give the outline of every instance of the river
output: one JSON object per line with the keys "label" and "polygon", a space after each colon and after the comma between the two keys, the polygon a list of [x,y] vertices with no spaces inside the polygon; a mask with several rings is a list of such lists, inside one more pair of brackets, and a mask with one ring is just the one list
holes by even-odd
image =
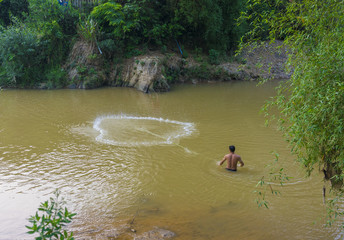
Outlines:
{"label": "river", "polygon": [[[258,87],[255,82],[231,82],[224,83],[174,86],[171,92],[159,94],[144,94],[133,89],[123,88],[108,88],[92,90],[59,90],[51,91],[29,90],[6,90],[0,92],[0,239],[31,239],[26,233],[27,218],[35,212],[41,202],[49,199],[57,187],[67,202],[68,209],[78,213],[70,227],[77,239],[107,239],[114,231],[123,228],[132,220],[137,235],[154,228],[155,226],[175,232],[179,240],[190,239],[342,239],[344,235],[338,227],[324,228],[325,211],[322,195],[323,180],[321,176],[316,174],[310,178],[305,178],[305,173],[295,161],[276,126],[266,127],[264,116],[259,113],[264,102],[274,95],[275,82]],[[279,152],[278,168],[283,167],[286,174],[293,178],[280,189],[276,183],[271,186],[281,191],[281,195],[273,196],[268,192],[269,209],[257,208],[255,186],[262,176],[268,177],[269,167],[265,166],[274,162],[272,151]],[[228,151],[230,144],[236,145],[236,151],[243,159],[245,166],[234,173],[216,165]]]}

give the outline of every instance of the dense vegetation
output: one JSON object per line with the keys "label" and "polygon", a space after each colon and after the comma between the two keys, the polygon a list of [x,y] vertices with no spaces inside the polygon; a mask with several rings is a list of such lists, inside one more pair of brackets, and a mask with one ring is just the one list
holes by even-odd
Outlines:
{"label": "dense vegetation", "polygon": [[119,1],[103,0],[92,6],[88,5],[80,9],[73,6],[71,2],[66,5],[60,5],[58,0],[2,0],[0,4],[0,77],[0,86],[15,87],[34,87],[43,82],[47,82],[51,87],[61,87],[66,85],[66,78],[63,66],[74,42],[79,38],[96,45],[108,65],[121,58],[135,56],[143,53],[147,50],[159,50],[164,52],[180,47],[184,57],[188,56],[187,50],[209,53],[213,56],[218,56],[233,53],[247,25],[237,26],[236,21],[244,7],[243,0],[233,0],[229,1],[219,0],[202,0],[198,1],[186,0],[166,0],[162,1],[150,0],[125,0]]}
{"label": "dense vegetation", "polygon": [[[314,0],[292,1],[265,1],[253,0],[248,2],[248,11],[244,17],[253,19],[255,28],[247,34],[246,38],[256,42],[262,31],[268,30],[270,40],[283,37],[285,45],[290,49],[291,56],[288,64],[294,71],[290,80],[281,84],[277,95],[267,107],[277,107],[280,113],[279,118],[280,125],[298,160],[307,170],[308,174],[312,173],[315,168],[323,171],[325,179],[330,180],[332,187],[337,190],[337,198],[331,201],[331,204],[343,196],[344,164],[344,38],[344,5],[342,0]],[[337,212],[331,209],[329,213],[338,216],[344,212]],[[269,8],[279,9],[279,11],[268,11]],[[255,13],[255,8],[265,9]]]}
{"label": "dense vegetation", "polygon": [[[60,6],[53,1],[33,0],[28,1],[24,0],[19,1],[15,0],[6,0],[0,3],[2,11],[0,16],[4,26],[0,30],[0,61],[1,65],[0,74],[1,78],[0,85],[5,86],[27,87],[32,86],[40,82],[50,81],[54,80],[55,84],[63,85],[63,73],[61,66],[68,53],[70,46],[70,41],[76,33],[76,27],[79,16],[77,11],[71,8],[67,8]],[[3,6],[9,6],[4,9]]]}

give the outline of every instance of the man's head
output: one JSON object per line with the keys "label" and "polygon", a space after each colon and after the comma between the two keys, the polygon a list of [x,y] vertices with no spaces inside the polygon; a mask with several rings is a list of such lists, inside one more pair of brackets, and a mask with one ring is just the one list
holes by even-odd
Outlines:
{"label": "man's head", "polygon": [[230,152],[234,153],[235,151],[235,147],[236,146],[233,145],[229,146],[229,148]]}

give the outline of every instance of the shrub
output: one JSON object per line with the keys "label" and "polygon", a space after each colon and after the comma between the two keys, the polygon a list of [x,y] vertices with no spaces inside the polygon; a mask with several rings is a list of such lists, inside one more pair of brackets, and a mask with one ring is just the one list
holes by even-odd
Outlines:
{"label": "shrub", "polygon": [[61,88],[65,86],[67,82],[67,73],[63,68],[58,67],[51,69],[46,75],[48,82],[48,87],[49,89],[54,88]]}
{"label": "shrub", "polygon": [[194,78],[203,80],[210,79],[211,77],[211,69],[209,64],[205,63],[201,63],[200,65],[196,65],[186,69],[186,75],[190,78]]}
{"label": "shrub", "polygon": [[62,64],[68,55],[71,44],[71,39],[77,32],[77,25],[79,22],[79,15],[78,11],[72,8],[70,3],[68,7],[60,6],[56,0],[30,0],[30,14],[27,19],[26,23],[31,29],[35,29],[46,43],[44,50],[44,53],[47,57],[47,62],[49,66],[56,67],[53,65],[58,65]]}
{"label": "shrub", "polygon": [[91,74],[87,76],[86,75],[84,82],[84,88],[87,89],[92,89],[100,87],[104,84],[102,79],[101,78],[98,74]]}
{"label": "shrub", "polygon": [[220,62],[220,58],[219,60],[220,54],[220,52],[216,50],[212,49],[210,50],[209,51],[209,63],[214,65],[218,65]]}
{"label": "shrub", "polygon": [[96,44],[96,41],[98,29],[97,22],[95,22],[89,15],[88,18],[84,20],[80,20],[78,27],[78,33],[81,38],[85,41],[91,43]]}
{"label": "shrub", "polygon": [[45,42],[41,41],[40,40],[37,33],[28,28],[24,25],[20,26],[12,26],[0,33],[0,62],[4,71],[4,78],[0,80],[0,85],[7,86],[32,86],[40,81],[44,75],[44,56],[42,52]]}
{"label": "shrub", "polygon": [[28,0],[1,0],[0,3],[0,24],[2,24],[5,26],[11,25],[12,21],[11,17],[20,18],[18,19],[23,19],[25,15],[25,13],[28,13],[28,8],[29,4]]}
{"label": "shrub", "polygon": [[62,229],[66,224],[70,223],[72,219],[76,214],[68,211],[66,207],[63,208],[64,203],[63,199],[60,199],[60,191],[57,190],[54,192],[55,198],[50,198],[50,201],[46,201],[41,204],[37,211],[35,215],[30,217],[29,221],[33,226],[25,226],[29,229],[28,234],[39,234],[39,237],[34,238],[37,240],[54,239],[59,239],[74,240],[73,232],[69,233],[65,230]]}

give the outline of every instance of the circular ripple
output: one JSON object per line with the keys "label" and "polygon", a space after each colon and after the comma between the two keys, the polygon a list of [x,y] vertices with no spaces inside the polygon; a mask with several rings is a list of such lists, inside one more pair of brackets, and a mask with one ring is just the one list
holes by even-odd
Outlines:
{"label": "circular ripple", "polygon": [[193,123],[183,122],[160,118],[148,117],[143,117],[124,115],[120,115],[98,116],[94,122],[93,127],[100,134],[96,137],[96,141],[107,144],[118,146],[140,146],[144,145],[147,146],[176,144],[179,139],[189,136],[193,133],[195,129]]}

